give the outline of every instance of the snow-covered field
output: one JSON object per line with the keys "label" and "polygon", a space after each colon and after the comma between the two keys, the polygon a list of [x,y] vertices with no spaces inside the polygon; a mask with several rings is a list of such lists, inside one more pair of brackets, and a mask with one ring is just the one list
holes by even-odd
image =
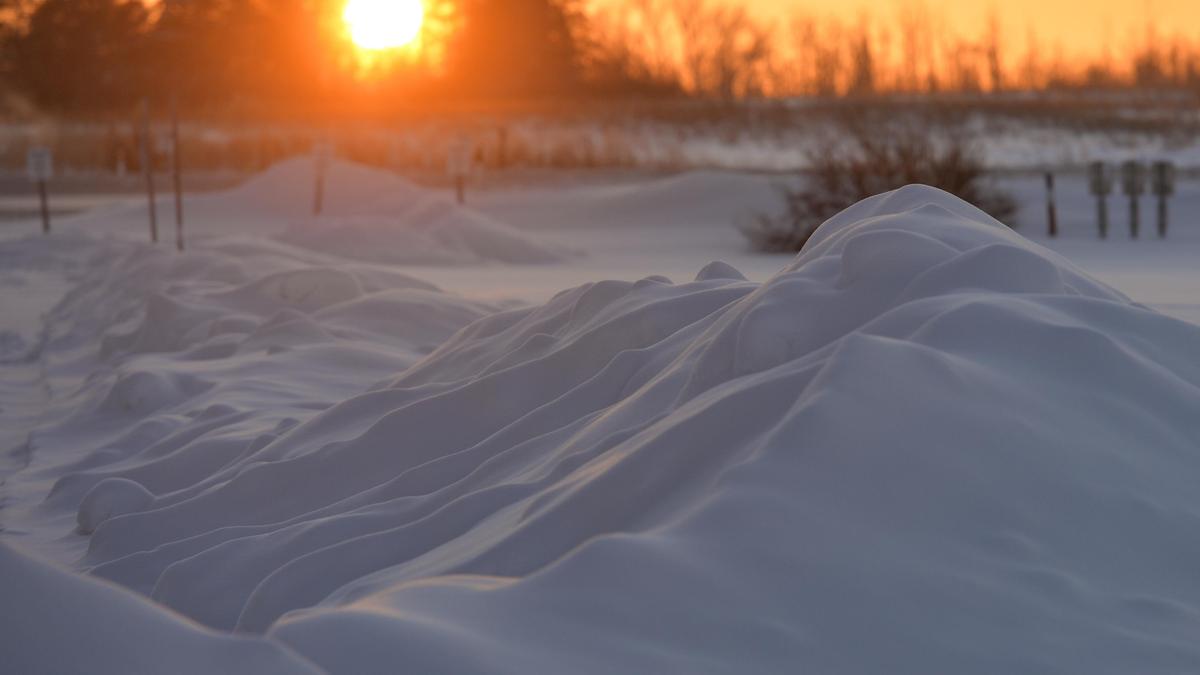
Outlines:
{"label": "snow-covered field", "polygon": [[1004,179],[1023,204],[1017,233],[944,193],[915,186],[864,201],[825,224],[799,257],[751,254],[731,223],[775,204],[777,177],[721,172],[471,192],[471,209],[390,175],[339,162],[329,175],[325,216],[310,219],[312,166],[292,160],[232,191],[188,199],[189,251],[144,244],[144,205],[116,205],[56,224],[54,237],[23,236],[11,226],[0,246],[0,671],[18,673],[1171,673],[1200,672],[1200,324],[1200,189],[1182,184],[1169,240],[1153,239],[1152,203],[1144,203],[1143,241],[1126,240],[1124,199],[1113,199],[1111,240],[1096,242],[1082,176],[1060,180],[1061,238],[1044,241],[1042,189],[1035,178]]}

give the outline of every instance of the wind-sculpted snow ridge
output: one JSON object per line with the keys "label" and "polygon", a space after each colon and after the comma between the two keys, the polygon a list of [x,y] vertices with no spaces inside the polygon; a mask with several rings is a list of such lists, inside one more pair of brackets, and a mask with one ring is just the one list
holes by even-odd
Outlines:
{"label": "wind-sculpted snow ridge", "polygon": [[[911,187],[863,201],[824,224],[792,264],[764,284],[749,283],[727,265],[714,262],[689,283],[604,281],[564,291],[542,306],[496,313],[473,323],[386,384],[305,416],[247,448],[228,449],[206,434],[205,414],[171,428],[191,441],[160,439],[141,464],[107,463],[61,480],[44,509],[83,507],[77,520],[94,530],[83,566],[213,628],[264,634],[330,673],[1004,673],[1200,673],[1200,346],[1200,328],[1138,306],[959,200],[931,188]],[[173,380],[156,399],[199,395],[195,381]],[[213,412],[256,424],[253,409]],[[161,411],[138,425],[163,425]],[[129,439],[155,435],[130,428]]]}
{"label": "wind-sculpted snow ridge", "polygon": [[0,542],[0,586],[4,592],[5,610],[0,617],[0,656],[4,672],[26,675],[49,673],[159,673],[209,675],[216,673],[245,673],[249,675],[316,675],[322,671],[273,641],[201,630],[186,621],[161,611],[143,598],[92,579],[86,579],[28,557]]}
{"label": "wind-sculpted snow ridge", "polygon": [[359,265],[260,239],[222,239],[178,255],[147,245],[77,236],[58,236],[5,243],[0,254],[18,250],[37,253],[36,265],[67,268],[76,285],[50,314],[39,343],[20,359],[37,365],[42,375],[34,385],[45,390],[45,410],[35,418],[5,418],[6,425],[32,429],[24,446],[5,450],[9,461],[0,462],[0,517],[14,532],[29,532],[47,548],[69,551],[85,542],[79,538],[41,537],[65,509],[79,513],[69,519],[86,535],[107,518],[153,506],[163,492],[222,480],[223,470],[236,472],[265,458],[257,451],[300,421],[414,364],[461,328],[498,308],[443,293],[429,284],[386,268]]}

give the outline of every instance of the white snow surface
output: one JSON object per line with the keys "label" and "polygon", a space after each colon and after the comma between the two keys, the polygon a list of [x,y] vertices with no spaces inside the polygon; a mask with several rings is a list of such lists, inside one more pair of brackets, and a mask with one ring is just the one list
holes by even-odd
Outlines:
{"label": "white snow surface", "polygon": [[[543,304],[513,309],[459,298],[386,268],[314,258],[286,244],[234,239],[178,258],[146,246],[76,237],[4,246],[95,250],[24,362],[38,365],[48,402],[38,414],[6,414],[7,426],[28,428],[28,440],[0,462],[2,540],[89,573],[86,580],[0,547],[0,663],[28,664],[27,672],[160,672],[165,659],[221,672],[430,673],[1179,673],[1200,671],[1200,453],[1200,327],[1144,307],[950,195],[916,185],[863,201],[824,224],[800,255],[764,283],[748,281],[728,263],[711,263],[690,280],[599,281],[564,290]],[[88,626],[128,620],[130,631],[75,649]]]}

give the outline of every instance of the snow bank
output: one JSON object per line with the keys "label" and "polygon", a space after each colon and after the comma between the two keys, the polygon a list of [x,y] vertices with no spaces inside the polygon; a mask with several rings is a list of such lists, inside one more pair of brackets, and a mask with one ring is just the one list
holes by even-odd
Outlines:
{"label": "snow bank", "polygon": [[391,264],[470,264],[490,261],[517,264],[534,264],[560,262],[570,257],[565,249],[542,243],[478,212],[456,205],[444,197],[426,194],[372,203],[371,211],[382,215],[361,215],[298,220],[279,237],[295,245],[351,258]]}
{"label": "snow bank", "polygon": [[[322,216],[312,216],[315,170],[311,158],[284,160],[232,190],[188,197],[186,203],[187,232],[192,240],[222,235],[254,234],[276,236],[290,243],[324,253],[376,262],[432,265],[489,262],[524,264],[558,262],[571,258],[574,254],[562,248],[546,244],[491,217],[455,203],[447,192],[420,187],[390,172],[336,160],[328,165],[324,184]],[[143,238],[146,226],[146,206],[140,202],[93,211],[65,222],[64,226],[88,231],[127,232]],[[158,203],[159,213],[173,213],[173,198],[166,194]]]}
{"label": "snow bank", "polygon": [[8,673],[160,673],[210,675],[214,673],[243,673],[251,675],[320,673],[318,669],[272,641],[243,636],[236,637],[205,630],[133,594],[103,582],[79,576],[35,560],[0,542],[0,584],[6,607],[0,618],[0,661]]}
{"label": "snow bank", "polygon": [[782,199],[777,185],[785,185],[794,180],[792,176],[775,177],[725,171],[690,171],[673,175],[623,184],[597,186],[591,185],[558,187],[554,189],[498,191],[481,195],[476,199],[486,211],[508,222],[521,223],[525,228],[550,229],[606,230],[610,237],[615,232],[628,237],[632,230],[666,230],[678,239],[680,234],[675,228],[688,228],[694,235],[701,225],[714,224],[723,231],[732,230],[731,224]]}
{"label": "snow bank", "polygon": [[[198,375],[183,366],[221,318],[139,343],[189,350],[124,362],[147,372],[181,371],[213,382],[208,390],[123,423],[121,436],[64,453],[80,466],[42,466],[40,477],[60,477],[40,513],[95,527],[81,565],[211,627],[265,634],[331,673],[783,672],[892,673],[1171,673],[1200,671],[1200,519],[1200,328],[1141,307],[950,195],[912,186],[864,201],[824,224],[797,259],[764,285],[748,282],[726,264],[709,265],[690,283],[603,281],[564,291],[542,306],[498,312],[477,320],[384,384],[311,411],[273,393],[256,405],[254,391],[211,392],[254,377],[265,380],[308,365],[244,354]],[[338,330],[346,298],[329,307],[282,312],[270,325],[289,325],[314,350]],[[79,418],[39,438],[42,453],[102,421]]]}

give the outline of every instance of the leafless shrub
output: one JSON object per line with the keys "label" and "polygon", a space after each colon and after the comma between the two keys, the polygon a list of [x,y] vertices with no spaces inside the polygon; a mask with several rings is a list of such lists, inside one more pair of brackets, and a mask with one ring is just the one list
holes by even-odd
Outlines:
{"label": "leafless shrub", "polygon": [[798,252],[819,225],[832,216],[861,199],[910,184],[924,184],[947,191],[975,205],[1001,221],[1010,221],[1017,208],[1012,196],[989,187],[982,157],[964,133],[952,126],[936,126],[910,119],[886,120],[873,116],[857,116],[843,123],[844,133],[833,140],[819,144],[808,153],[809,166],[801,186],[782,190],[786,206],[781,214],[759,214],[739,228],[756,250],[771,252]]}

